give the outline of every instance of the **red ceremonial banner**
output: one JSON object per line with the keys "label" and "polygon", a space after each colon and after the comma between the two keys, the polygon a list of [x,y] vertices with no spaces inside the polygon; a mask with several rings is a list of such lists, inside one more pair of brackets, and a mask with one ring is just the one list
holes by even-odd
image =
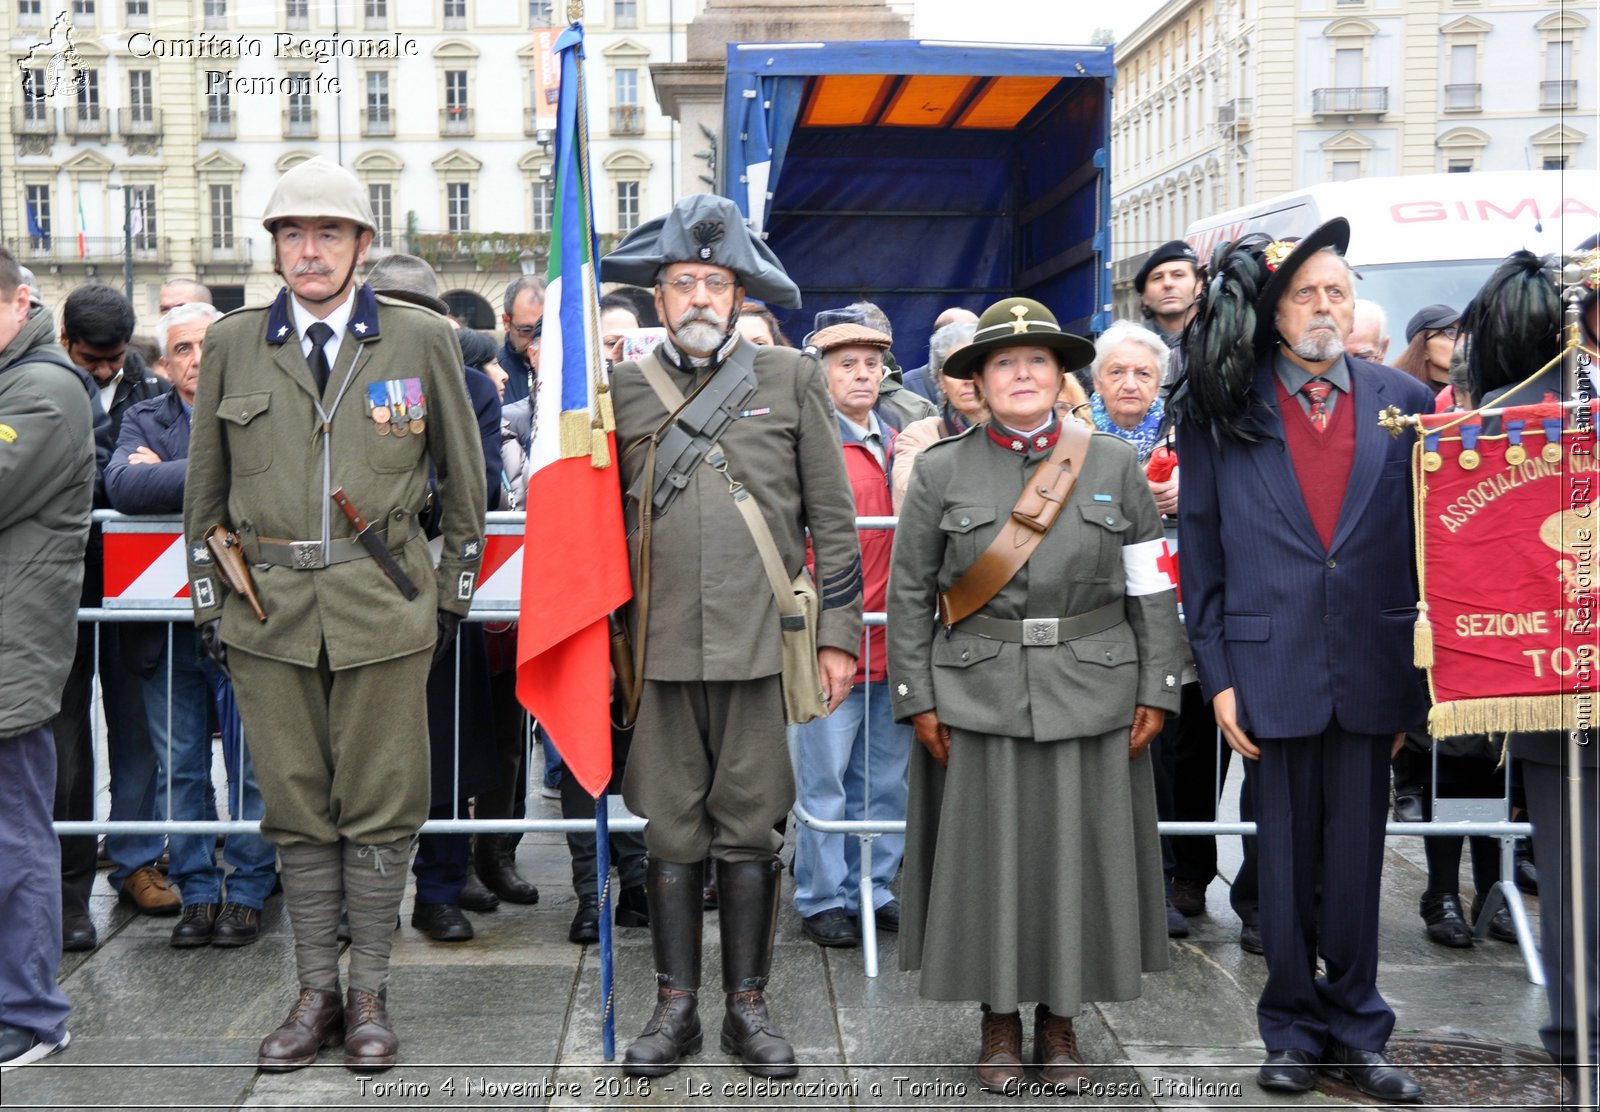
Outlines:
{"label": "red ceremonial banner", "polygon": [[1476,414],[1462,424],[1460,413],[1427,417],[1413,458],[1418,510],[1418,564],[1422,593],[1417,642],[1417,665],[1428,668],[1434,706],[1428,724],[1436,737],[1489,732],[1562,729],[1588,725],[1594,721],[1597,662],[1596,606],[1600,596],[1600,571],[1597,567],[1600,521],[1595,502],[1597,472],[1592,429],[1563,428],[1561,407],[1549,404],[1506,409],[1497,435],[1482,435]]}

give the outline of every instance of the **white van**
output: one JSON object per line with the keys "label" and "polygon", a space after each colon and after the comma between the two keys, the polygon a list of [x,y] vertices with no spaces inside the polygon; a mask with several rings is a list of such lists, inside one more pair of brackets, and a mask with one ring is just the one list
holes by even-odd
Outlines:
{"label": "white van", "polygon": [[1205,263],[1217,245],[1256,231],[1278,238],[1303,236],[1333,216],[1345,216],[1352,226],[1347,258],[1358,273],[1357,297],[1377,302],[1387,313],[1391,338],[1389,357],[1394,359],[1405,347],[1404,327],[1414,312],[1427,304],[1443,303],[1462,311],[1500,260],[1520,247],[1542,254],[1567,252],[1600,229],[1600,174],[1590,169],[1414,175],[1321,184],[1194,222],[1184,235]]}

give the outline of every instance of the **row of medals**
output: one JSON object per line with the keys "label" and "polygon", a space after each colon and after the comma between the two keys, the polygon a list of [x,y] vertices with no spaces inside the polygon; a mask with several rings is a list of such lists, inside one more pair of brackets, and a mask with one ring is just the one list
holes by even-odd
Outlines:
{"label": "row of medals", "polygon": [[372,407],[371,416],[379,435],[401,437],[411,434],[422,434],[425,429],[425,406],[419,401],[408,406],[394,406],[381,405]]}
{"label": "row of medals", "polygon": [[[1518,466],[1527,460],[1527,450],[1520,444],[1513,444],[1506,449],[1505,460],[1509,466]],[[1562,450],[1559,443],[1548,441],[1541,450],[1541,459],[1550,464],[1560,463],[1562,457]],[[1467,449],[1458,454],[1458,466],[1465,470],[1477,469],[1481,461],[1479,453],[1471,449]],[[1442,456],[1437,452],[1429,451],[1424,453],[1423,462],[1424,471],[1437,472],[1442,466]]]}

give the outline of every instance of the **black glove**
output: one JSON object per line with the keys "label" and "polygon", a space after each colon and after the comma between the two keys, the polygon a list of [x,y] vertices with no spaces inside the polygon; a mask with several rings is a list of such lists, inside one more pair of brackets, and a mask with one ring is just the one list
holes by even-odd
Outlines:
{"label": "black glove", "polygon": [[432,662],[432,667],[437,667],[449,652],[455,640],[462,619],[460,615],[440,609],[437,613],[437,640]]}
{"label": "black glove", "polygon": [[206,656],[231,680],[231,673],[228,668],[226,647],[222,640],[220,630],[220,619],[212,619],[199,626],[199,634],[203,650]]}

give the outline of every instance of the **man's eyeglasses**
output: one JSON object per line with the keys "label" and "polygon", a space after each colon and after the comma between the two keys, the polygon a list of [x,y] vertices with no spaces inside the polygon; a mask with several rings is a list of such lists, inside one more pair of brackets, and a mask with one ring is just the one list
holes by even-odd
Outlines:
{"label": "man's eyeglasses", "polygon": [[703,282],[708,293],[715,295],[720,295],[732,289],[736,282],[720,274],[715,273],[697,277],[686,273],[662,284],[672,289],[681,296],[686,297],[692,296],[698,286]]}
{"label": "man's eyeglasses", "polygon": [[539,333],[540,330],[538,325],[520,325],[518,326],[513,326],[508,330],[524,340],[529,340]]}

